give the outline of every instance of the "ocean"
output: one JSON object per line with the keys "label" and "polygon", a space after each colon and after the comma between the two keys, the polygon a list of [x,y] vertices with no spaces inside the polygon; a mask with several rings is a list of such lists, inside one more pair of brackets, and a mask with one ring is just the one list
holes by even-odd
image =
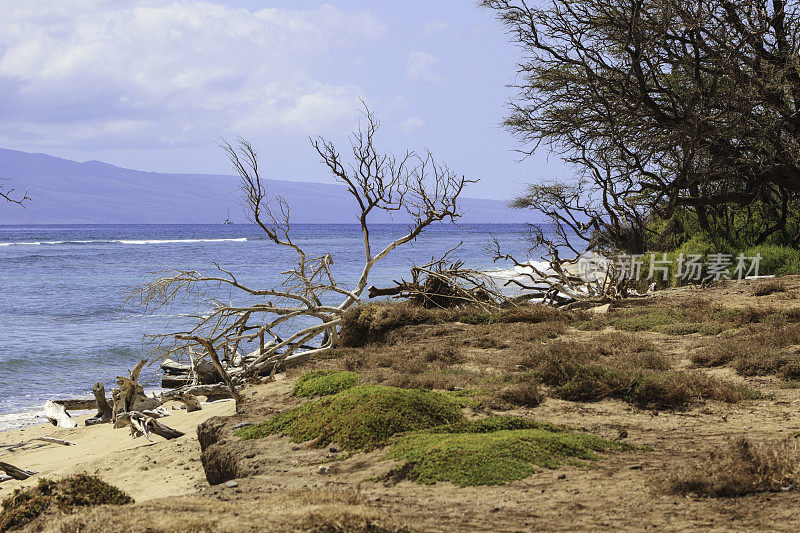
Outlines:
{"label": "ocean", "polygon": [[[214,262],[235,273],[241,283],[264,288],[274,287],[291,258],[287,251],[271,243],[256,225],[88,225],[0,226],[0,431],[44,421],[38,413],[47,399],[91,397],[91,386],[101,380],[108,391],[115,386],[115,376],[124,375],[141,359],[147,357],[152,348],[143,336],[167,331],[178,315],[192,309],[184,304],[150,315],[123,305],[129,290],[151,277],[154,272],[169,269],[208,271]],[[414,242],[397,249],[375,266],[369,282],[377,286],[390,286],[393,280],[408,279],[411,265],[424,263],[463,242],[456,255],[469,266],[484,269],[506,269],[509,265],[493,264],[485,248],[493,237],[499,238],[505,249],[521,257],[528,257],[525,225],[486,224],[461,226],[435,225]],[[359,226],[355,225],[297,225],[292,228],[293,239],[311,253],[331,253],[336,280],[354,282],[363,265],[362,237]],[[372,235],[373,251],[403,234],[407,226],[400,224],[373,225]],[[144,369],[141,380],[147,389],[157,389],[161,383],[156,364]]]}

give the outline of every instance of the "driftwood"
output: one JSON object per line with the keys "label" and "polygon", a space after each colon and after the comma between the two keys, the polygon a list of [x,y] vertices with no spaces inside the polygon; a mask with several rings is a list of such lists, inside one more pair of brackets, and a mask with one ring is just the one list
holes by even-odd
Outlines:
{"label": "driftwood", "polygon": [[37,440],[68,446],[74,446],[75,443],[67,440],[50,437],[37,437],[33,440]]}
{"label": "driftwood", "polygon": [[14,479],[19,480],[24,480],[38,473],[37,472],[28,470],[21,469],[10,464],[4,462],[0,462],[0,470],[3,471]]}
{"label": "driftwood", "polygon": [[43,409],[45,415],[52,424],[59,427],[70,428],[76,427],[77,423],[73,420],[62,405],[58,404],[51,400],[48,400],[45,404]]}
{"label": "driftwood", "polygon": [[96,408],[96,400],[92,399],[55,399],[54,402],[64,407],[68,411],[87,410],[91,410]]}
{"label": "driftwood", "polygon": [[149,417],[157,419],[166,417],[171,416],[171,413],[162,406],[160,406],[152,410],[148,410],[140,411],[145,415]]}
{"label": "driftwood", "polygon": [[168,440],[180,437],[184,435],[184,433],[162,424],[155,419],[140,412],[127,412],[118,416],[113,428],[118,428],[130,426],[131,430],[131,434],[135,439],[143,435],[149,441],[153,441],[150,437],[150,433],[158,435]]}
{"label": "driftwood", "polygon": [[394,281],[395,286],[385,288],[369,287],[369,297],[390,296],[407,300],[417,305],[427,308],[438,308],[475,307],[488,311],[504,307],[510,303],[509,298],[500,291],[492,278],[485,273],[465,267],[465,262],[452,258],[461,244],[445,252],[440,258],[433,258],[427,264],[411,267],[411,281]]}
{"label": "driftwood", "polygon": [[[151,410],[160,406],[162,402],[154,398],[150,398],[145,395],[143,387],[134,379],[117,376],[118,389],[115,396],[113,392],[111,397],[115,399],[112,413],[114,420],[118,417],[120,413],[135,411]],[[138,371],[135,374],[138,379]]]}
{"label": "driftwood", "polygon": [[[162,401],[158,399],[146,396],[143,388],[137,381],[142,368],[147,361],[142,359],[130,373],[129,378],[118,376],[116,381],[119,388],[112,390],[111,420],[116,422],[122,414],[132,412],[151,411],[157,409],[162,405]],[[99,394],[98,390],[95,394]]]}
{"label": "driftwood", "polygon": [[164,373],[162,379],[162,387],[167,388],[175,388],[192,384],[192,365],[177,362],[167,358],[161,365],[161,369]]}
{"label": "driftwood", "polygon": [[188,393],[184,393],[175,399],[185,404],[188,412],[193,412],[198,411],[202,409],[201,405],[197,397],[192,394]]}
{"label": "driftwood", "polygon": [[102,423],[111,422],[113,415],[113,409],[106,400],[104,387],[102,383],[98,382],[93,387],[93,392],[96,398],[95,402],[97,406],[97,414],[93,417],[86,419],[84,422],[86,426]]}
{"label": "driftwood", "polygon": [[162,393],[159,398],[163,401],[172,400],[179,400],[180,396],[185,393],[191,394],[195,396],[205,396],[209,402],[220,399],[232,398],[232,394],[226,385],[221,383],[210,385],[204,385],[186,386]]}

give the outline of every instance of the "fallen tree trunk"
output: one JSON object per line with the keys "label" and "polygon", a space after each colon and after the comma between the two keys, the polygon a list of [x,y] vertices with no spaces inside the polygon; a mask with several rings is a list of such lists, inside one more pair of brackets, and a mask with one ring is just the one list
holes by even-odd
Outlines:
{"label": "fallen tree trunk", "polygon": [[163,401],[172,400],[178,400],[182,394],[187,393],[197,396],[205,396],[210,402],[218,399],[233,398],[232,394],[226,385],[221,383],[210,385],[190,385],[162,393],[159,398]]}
{"label": "fallen tree trunk", "polygon": [[91,410],[96,408],[96,401],[92,399],[59,399],[55,400],[52,400],[56,403],[63,406],[67,411],[84,410]]}
{"label": "fallen tree trunk", "polygon": [[0,470],[4,471],[8,475],[17,480],[23,480],[27,479],[32,476],[37,474],[37,472],[28,470],[21,469],[13,465],[4,462],[0,462]]}
{"label": "fallen tree trunk", "polygon": [[153,418],[140,412],[128,412],[118,416],[114,426],[115,429],[130,425],[132,437],[137,438],[143,435],[149,441],[153,441],[148,434],[153,433],[166,439],[169,440],[183,436],[183,432],[174,429],[162,424]]}
{"label": "fallen tree trunk", "polygon": [[46,417],[52,424],[59,427],[70,428],[77,427],[77,423],[73,420],[62,405],[58,404],[51,400],[48,400],[45,404],[43,409]]}

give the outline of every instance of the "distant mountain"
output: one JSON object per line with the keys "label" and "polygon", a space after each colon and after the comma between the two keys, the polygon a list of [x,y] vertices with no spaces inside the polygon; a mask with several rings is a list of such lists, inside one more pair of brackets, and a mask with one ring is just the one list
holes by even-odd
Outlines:
{"label": "distant mountain", "polygon": [[[182,174],[168,174],[131,170],[96,161],[80,163],[47,155],[0,149],[0,177],[10,177],[18,190],[28,189],[31,200],[26,209],[0,204],[0,224],[163,223],[222,223],[229,209],[234,223],[246,223],[239,202],[237,177],[228,175]],[[296,223],[356,223],[354,204],[344,187],[335,183],[317,183],[270,180],[266,183],[272,192],[282,195],[291,207],[292,221]],[[463,205],[467,211],[462,223],[513,223],[528,220],[529,214],[507,209],[502,201],[464,198]],[[382,213],[373,222],[406,222],[403,218],[392,219]]]}

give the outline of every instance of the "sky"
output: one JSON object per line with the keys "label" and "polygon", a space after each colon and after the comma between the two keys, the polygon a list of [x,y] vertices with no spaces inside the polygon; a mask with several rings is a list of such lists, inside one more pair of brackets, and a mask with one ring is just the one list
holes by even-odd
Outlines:
{"label": "sky", "polygon": [[129,168],[162,172],[231,174],[232,168],[217,144],[221,138],[247,137],[260,151],[261,163],[269,178],[302,181],[330,181],[309,144],[309,136],[324,135],[347,151],[347,134],[357,123],[362,99],[381,119],[380,147],[388,151],[426,150],[457,172],[482,180],[468,191],[469,196],[507,200],[522,191],[525,183],[562,177],[569,171],[544,151],[522,162],[517,140],[501,127],[519,54],[492,13],[476,6],[472,0],[390,0],[321,2],[306,0],[214,0],[210,1],[100,0],[0,0],[0,147],[49,154],[79,161],[98,160]]}

